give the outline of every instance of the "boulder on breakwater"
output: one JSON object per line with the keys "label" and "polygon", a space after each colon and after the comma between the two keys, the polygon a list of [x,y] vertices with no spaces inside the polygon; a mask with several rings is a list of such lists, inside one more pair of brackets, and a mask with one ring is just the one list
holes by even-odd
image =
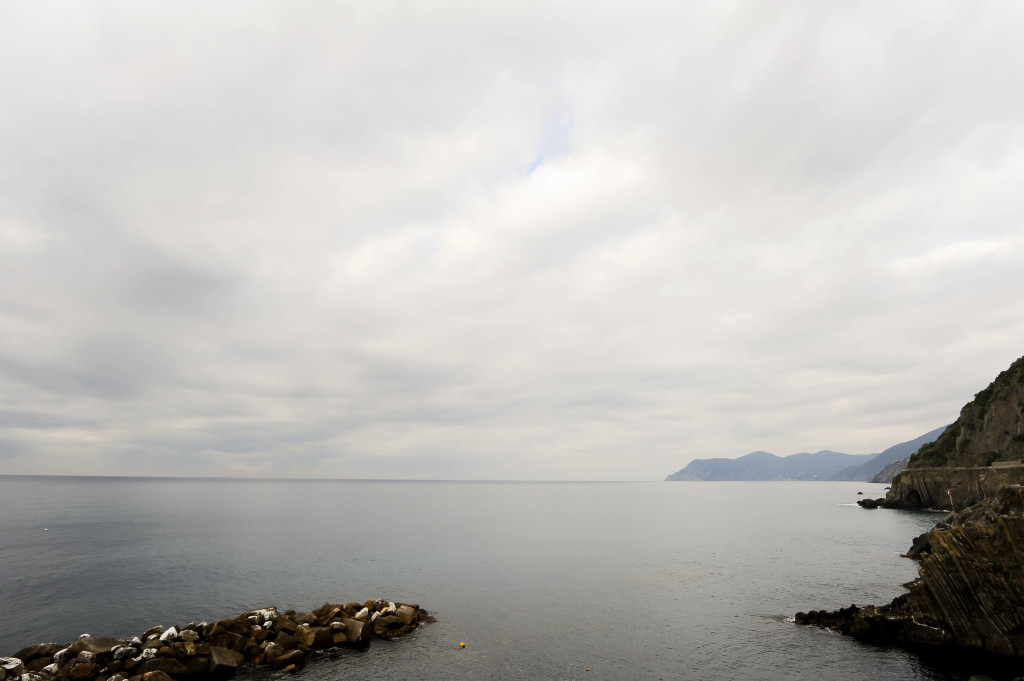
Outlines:
{"label": "boulder on breakwater", "polygon": [[310,612],[280,611],[274,607],[251,610],[235,617],[210,624],[205,622],[178,627],[154,627],[133,638],[93,637],[85,633],[69,645],[45,643],[29,646],[6,658],[0,658],[0,681],[196,681],[217,680],[232,676],[244,665],[290,670],[299,669],[307,659],[328,650],[343,647],[365,648],[373,638],[393,639],[435,619],[417,605],[391,602],[379,599],[362,603],[326,604]]}

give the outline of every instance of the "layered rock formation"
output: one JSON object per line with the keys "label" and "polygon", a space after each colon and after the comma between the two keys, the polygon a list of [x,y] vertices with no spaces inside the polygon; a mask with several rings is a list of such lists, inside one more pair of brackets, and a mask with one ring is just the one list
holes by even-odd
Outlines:
{"label": "layered rock formation", "polygon": [[985,466],[973,468],[926,468],[908,469],[894,478],[891,488],[880,505],[886,508],[952,510],[960,510],[996,495],[1001,488],[1014,484],[1024,484],[1024,466],[1006,467]]}
{"label": "layered rock formation", "polygon": [[866,640],[907,644],[955,645],[1001,655],[1024,656],[1024,540],[1024,486],[1015,485],[1002,488],[991,498],[948,517],[927,534],[916,539],[910,555],[920,559],[920,577],[906,586],[910,590],[885,606],[850,607],[831,612],[815,611],[795,615],[798,623],[822,626]]}
{"label": "layered rock formation", "polygon": [[154,627],[131,639],[117,639],[84,634],[69,645],[47,643],[30,646],[7,658],[0,658],[0,681],[202,681],[232,676],[241,667],[247,665],[293,670],[301,667],[307,658],[337,647],[366,647],[373,637],[389,639],[410,632],[423,622],[431,622],[435,619],[418,606],[376,600],[363,603],[327,604],[311,612],[279,611],[273,607],[250,611],[213,624],[203,623],[171,628]]}

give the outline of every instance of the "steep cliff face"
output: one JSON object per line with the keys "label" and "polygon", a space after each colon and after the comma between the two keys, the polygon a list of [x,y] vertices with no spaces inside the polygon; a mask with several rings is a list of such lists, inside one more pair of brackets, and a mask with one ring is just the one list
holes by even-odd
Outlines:
{"label": "steep cliff face", "polygon": [[956,645],[1002,655],[1024,656],[1024,588],[1020,585],[1024,561],[1024,487],[1015,485],[1001,488],[994,496],[949,517],[924,536],[915,540],[914,553],[920,552],[919,578],[907,585],[909,592],[894,599],[889,605],[845,608],[834,612],[818,611],[797,614],[797,623],[819,625],[866,640],[909,644]]}
{"label": "steep cliff face", "polygon": [[950,468],[908,469],[894,477],[890,490],[881,505],[886,508],[911,509],[960,510],[996,495],[1001,488],[1013,484],[1024,484],[1024,466],[1005,468],[995,468],[987,466],[974,468]]}
{"label": "steep cliff face", "polygon": [[959,418],[934,442],[923,446],[910,459],[908,468],[949,466],[958,467],[986,466],[995,461],[1004,461],[1024,458],[1024,357],[1017,360],[962,408]]}

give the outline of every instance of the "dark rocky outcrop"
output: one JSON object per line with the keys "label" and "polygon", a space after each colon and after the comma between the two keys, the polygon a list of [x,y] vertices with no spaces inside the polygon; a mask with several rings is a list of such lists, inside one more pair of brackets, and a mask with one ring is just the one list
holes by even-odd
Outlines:
{"label": "dark rocky outcrop", "polygon": [[796,614],[797,623],[822,626],[865,640],[906,644],[953,645],[1001,655],[1024,656],[1024,587],[1021,583],[1024,565],[1024,486],[1015,485],[1001,488],[994,496],[950,516],[928,533],[916,539],[907,555],[920,559],[920,577],[907,585],[909,591],[884,606],[852,606],[835,611],[814,611]]}
{"label": "dark rocky outcrop", "polygon": [[272,607],[249,611],[238,616],[211,624],[203,623],[165,629],[154,626],[131,640],[83,635],[67,646],[51,643],[28,646],[9,658],[0,658],[0,681],[201,681],[221,679],[232,676],[243,666],[265,666],[289,671],[300,668],[308,659],[340,646],[365,648],[374,636],[389,639],[408,633],[423,623],[436,621],[417,605],[396,603],[378,599],[364,603],[326,604],[311,612],[279,611]]}
{"label": "dark rocky outcrop", "polygon": [[992,497],[1004,486],[1024,483],[1024,466],[1004,467],[985,466],[970,468],[909,468],[896,476],[883,504],[885,508],[908,509],[961,510],[971,505]]}

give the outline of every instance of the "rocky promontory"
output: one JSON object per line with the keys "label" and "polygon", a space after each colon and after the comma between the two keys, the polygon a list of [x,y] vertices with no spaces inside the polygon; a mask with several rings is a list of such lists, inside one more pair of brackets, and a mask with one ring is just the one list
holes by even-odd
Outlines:
{"label": "rocky promontory", "polygon": [[932,443],[923,445],[909,460],[907,469],[945,467],[984,467],[996,462],[1024,459],[1024,356],[1015,361],[990,384],[962,408],[959,417]]}
{"label": "rocky promontory", "polygon": [[1020,461],[1024,456],[1024,358],[1019,358],[961,410],[960,416],[934,443],[923,445],[910,459],[906,469],[895,477],[886,498],[857,502],[867,508],[954,510],[930,531],[914,539],[906,556],[919,561],[919,578],[906,585],[908,591],[885,606],[852,606],[834,611],[814,611],[796,614],[796,622],[821,626],[865,640],[913,645],[950,646],[1019,658],[1024,656],[1024,465]]}
{"label": "rocky promontory", "polygon": [[920,561],[919,578],[905,586],[910,590],[884,606],[852,606],[835,611],[814,611],[796,614],[796,623],[818,625],[865,640],[906,644],[954,645],[995,654],[1024,657],[1024,541],[1024,486],[1012,485],[1000,489],[994,496],[957,513],[951,514],[931,531],[915,539],[907,555]]}
{"label": "rocky promontory", "polygon": [[958,510],[992,497],[1001,487],[1012,484],[1024,484],[1024,417],[1024,357],[1018,359],[962,408],[957,419],[934,441],[923,445],[910,457],[906,469],[893,478],[890,491],[880,505],[886,508]]}
{"label": "rocky promontory", "polygon": [[0,661],[0,681],[203,681],[233,676],[239,668],[246,666],[291,670],[299,669],[306,660],[342,647],[367,647],[373,637],[391,639],[412,631],[422,623],[436,620],[415,604],[396,603],[378,599],[362,603],[326,604],[310,612],[280,611],[274,607],[252,610],[212,624],[204,622],[166,628],[156,626],[129,640],[83,635],[70,644],[45,643],[29,646]]}

